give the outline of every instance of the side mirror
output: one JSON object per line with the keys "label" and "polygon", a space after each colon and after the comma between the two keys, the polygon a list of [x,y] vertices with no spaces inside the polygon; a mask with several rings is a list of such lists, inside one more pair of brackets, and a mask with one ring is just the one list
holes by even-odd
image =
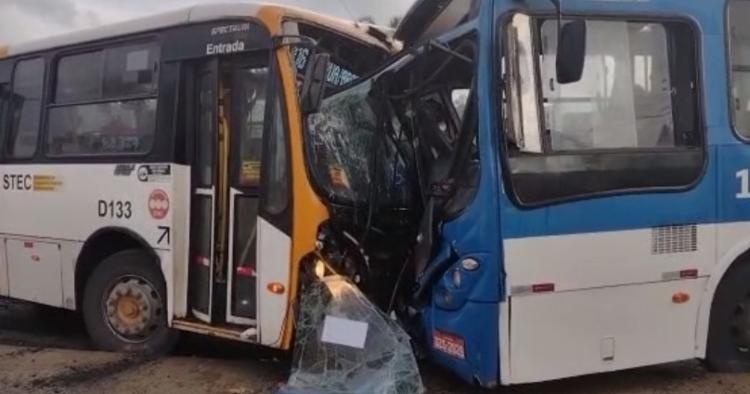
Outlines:
{"label": "side mirror", "polygon": [[585,20],[575,20],[565,24],[560,30],[559,35],[556,62],[557,83],[562,84],[568,84],[577,82],[581,80],[584,69],[586,46],[587,29]]}
{"label": "side mirror", "polygon": [[319,111],[324,97],[327,80],[327,74],[330,63],[330,54],[315,53],[312,57],[309,62],[305,75],[301,93],[301,109],[305,115],[311,114]]}

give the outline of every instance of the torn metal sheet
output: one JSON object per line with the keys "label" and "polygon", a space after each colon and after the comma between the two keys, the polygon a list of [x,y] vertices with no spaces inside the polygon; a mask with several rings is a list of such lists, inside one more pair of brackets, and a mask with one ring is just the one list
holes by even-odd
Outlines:
{"label": "torn metal sheet", "polygon": [[341,393],[384,394],[419,394],[425,392],[416,360],[413,353],[408,334],[396,323],[370,302],[360,290],[345,278],[340,276],[330,276],[310,285],[302,294],[296,334],[293,369],[286,392],[322,393],[333,394]]}

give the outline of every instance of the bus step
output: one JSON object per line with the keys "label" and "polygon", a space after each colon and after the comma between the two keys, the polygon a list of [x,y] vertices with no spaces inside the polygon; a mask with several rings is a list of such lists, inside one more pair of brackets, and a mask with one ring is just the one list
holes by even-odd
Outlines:
{"label": "bus step", "polygon": [[257,343],[257,329],[253,327],[251,328],[235,326],[223,326],[211,325],[196,321],[175,319],[172,324],[173,328],[183,331],[223,338],[226,339],[251,343]]}

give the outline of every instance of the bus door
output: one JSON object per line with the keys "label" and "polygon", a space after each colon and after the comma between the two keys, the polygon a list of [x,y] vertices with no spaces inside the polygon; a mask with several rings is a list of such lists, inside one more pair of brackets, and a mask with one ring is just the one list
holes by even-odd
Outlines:
{"label": "bus door", "polygon": [[259,230],[258,222],[261,193],[261,174],[263,155],[263,140],[266,123],[269,71],[266,58],[256,58],[233,62],[223,80],[231,86],[231,115],[230,122],[231,128],[229,199],[229,246],[226,297],[229,301],[226,305],[226,318],[229,323],[252,325],[256,323],[258,306],[257,301],[258,256],[260,252],[258,248]]}
{"label": "bus door", "polygon": [[198,128],[195,140],[195,157],[194,178],[196,182],[193,215],[193,262],[194,272],[191,293],[194,316],[206,322],[230,324],[266,328],[270,336],[275,338],[283,323],[287,299],[281,294],[286,294],[291,249],[290,198],[287,147],[279,89],[275,89],[267,52],[209,61],[201,70],[210,70],[211,77],[198,73]]}
{"label": "bus door", "polygon": [[195,96],[195,115],[194,119],[195,133],[192,174],[193,184],[193,193],[191,205],[191,241],[190,264],[190,301],[194,317],[207,322],[211,322],[214,281],[216,211],[217,173],[218,162],[216,152],[218,145],[219,115],[219,62],[217,57],[196,68],[194,82]]}

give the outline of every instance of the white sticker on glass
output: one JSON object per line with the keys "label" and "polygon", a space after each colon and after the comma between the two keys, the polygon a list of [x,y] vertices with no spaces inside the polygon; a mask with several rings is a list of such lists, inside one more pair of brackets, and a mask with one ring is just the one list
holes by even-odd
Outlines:
{"label": "white sticker on glass", "polygon": [[128,52],[126,60],[126,71],[130,72],[148,70],[149,68],[149,50],[137,50],[139,51]]}
{"label": "white sticker on glass", "polygon": [[322,342],[346,346],[364,350],[368,329],[368,323],[330,316],[326,316],[321,340]]}

